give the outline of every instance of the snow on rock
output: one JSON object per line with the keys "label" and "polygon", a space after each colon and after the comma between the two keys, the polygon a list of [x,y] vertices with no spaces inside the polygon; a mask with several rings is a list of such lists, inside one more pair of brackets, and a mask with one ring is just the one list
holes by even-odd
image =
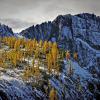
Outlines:
{"label": "snow on rock", "polygon": [[24,81],[18,80],[15,78],[10,77],[6,76],[2,76],[1,78],[0,76],[0,97],[3,98],[5,97],[1,96],[3,95],[1,94],[6,95],[6,99],[4,100],[20,100],[18,99],[25,100],[34,100],[34,98],[32,96],[32,88],[28,86],[24,85],[26,84],[22,82]]}
{"label": "snow on rock", "polygon": [[4,75],[0,77],[0,98],[3,98],[0,100],[38,100],[36,99],[41,100],[42,99],[47,100],[46,97],[47,96],[40,91],[36,89],[31,87],[31,85],[28,85],[21,80],[11,77],[7,76],[8,75]]}
{"label": "snow on rock", "polygon": [[36,90],[38,89],[31,88],[33,87],[29,84],[28,84],[22,80],[21,76],[22,70],[16,69],[12,69],[8,70],[8,68],[5,74],[5,72],[1,72],[0,75],[0,98],[3,98],[0,100],[35,100],[39,99],[40,100],[44,98],[46,100],[45,98],[46,98],[45,94],[44,94],[40,91]]}
{"label": "snow on rock", "polygon": [[99,54],[100,52],[100,51],[93,48],[86,42],[78,38],[77,37],[76,41],[80,41],[81,42],[86,46],[89,47],[87,48]]}
{"label": "snow on rock", "polygon": [[64,66],[63,71],[59,77],[53,76],[52,78],[51,76],[50,82],[53,88],[54,87],[56,89],[59,97],[59,100],[75,100],[80,99],[82,100],[87,99],[85,100],[93,99],[97,98],[95,94],[91,93],[89,86],[91,84],[95,87],[95,91],[98,95],[97,90],[98,92],[96,85],[96,83],[97,85],[99,81],[100,83],[100,80],[96,78],[93,78],[92,74],[87,70],[83,68],[80,66],[79,65],[76,61],[71,61],[72,65],[72,66],[74,73],[72,76],[68,76],[67,69],[69,66],[66,60],[64,60]]}

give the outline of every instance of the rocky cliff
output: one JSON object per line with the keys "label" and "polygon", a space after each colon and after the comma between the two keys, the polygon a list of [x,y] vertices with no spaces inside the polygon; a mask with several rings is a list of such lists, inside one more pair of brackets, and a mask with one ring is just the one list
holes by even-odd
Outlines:
{"label": "rocky cliff", "polygon": [[97,16],[93,14],[83,13],[81,14],[73,15],[67,14],[69,15],[59,15],[54,21],[50,22],[46,22],[39,25],[29,27],[28,29],[22,31],[20,34],[27,38],[32,38],[30,39],[36,38],[38,40],[42,39],[43,40],[47,40],[54,41],[58,42],[59,46],[60,47],[66,50],[70,50],[70,51],[73,55],[73,52],[78,52],[79,57],[78,61],[79,65],[84,67],[89,66],[89,69],[92,68],[96,70],[99,68],[100,64],[99,61],[100,63],[100,17]]}
{"label": "rocky cliff", "polygon": [[3,24],[0,24],[0,35],[1,37],[8,36],[13,36],[14,34],[11,28]]}

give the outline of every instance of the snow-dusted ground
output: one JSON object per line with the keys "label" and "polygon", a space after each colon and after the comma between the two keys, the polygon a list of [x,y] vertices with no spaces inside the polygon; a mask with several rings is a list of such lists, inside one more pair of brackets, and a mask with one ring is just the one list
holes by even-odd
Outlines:
{"label": "snow-dusted ground", "polygon": [[[32,89],[32,86],[31,85],[27,85],[26,82],[23,81],[21,77],[23,70],[17,69],[18,68],[14,69],[7,69],[6,72],[1,72],[0,75],[0,94],[1,92],[0,96],[2,99],[2,93],[6,95],[6,100],[36,100],[40,98],[44,98],[46,97],[45,94],[42,93],[42,91],[38,91],[37,89]],[[0,100],[2,100],[1,98]]]}
{"label": "snow-dusted ground", "polygon": [[[68,62],[65,58],[64,63],[61,67],[64,67],[61,69],[63,69],[59,76],[59,77],[54,76],[56,75],[51,75],[50,79],[49,79],[51,86],[55,88],[57,91],[57,95],[58,93],[59,100],[79,100],[77,99],[87,100],[95,98],[94,93],[91,93],[88,88],[89,82],[93,84],[95,88],[94,90],[95,92],[99,91],[95,89],[97,89],[95,82],[100,83],[100,80],[96,78],[94,78],[92,74],[87,70],[88,66],[84,67],[82,67],[75,61],[70,60],[72,65],[73,71],[74,72],[72,76],[68,76],[68,70],[69,64],[68,66]],[[6,98],[9,98],[11,100],[44,100],[48,99],[46,97],[46,94],[40,89],[32,88],[32,86],[28,84],[29,85],[25,84],[28,82],[23,81],[22,77],[24,68],[22,68],[18,67],[20,68],[16,68],[10,69],[12,68],[6,69],[0,68],[0,97],[2,97],[2,93],[6,95]],[[99,51],[92,48],[85,42],[80,39],[77,39],[77,41],[80,41],[86,46],[94,52],[99,55]],[[32,65],[33,58],[31,57],[28,59],[24,59],[31,67]],[[43,64],[40,68],[40,69],[44,71],[48,70],[46,69]],[[10,49],[7,46],[0,50],[1,53],[4,49]],[[37,63],[37,59],[35,62]],[[92,66],[92,63],[91,64]],[[100,92],[99,93],[100,95]]]}
{"label": "snow-dusted ground", "polygon": [[[94,98],[93,94],[88,90],[87,86],[88,82],[86,81],[92,81],[93,79],[92,75],[85,69],[80,67],[77,62],[73,61],[71,61],[74,72],[73,76],[69,77],[67,74],[67,69],[69,66],[66,60],[64,60],[64,67],[62,72],[58,78],[57,78],[53,75],[50,79],[51,86],[55,88],[56,89],[58,94],[59,100],[69,100],[67,99],[76,100],[81,98],[92,98],[92,97]],[[26,85],[26,84],[22,79],[20,76],[22,75],[23,70],[21,69],[16,68],[14,69],[6,69],[6,71],[0,72],[0,91],[6,94],[6,96],[12,100],[19,100],[21,97],[21,100],[37,100],[37,97],[40,100],[41,100],[41,97],[44,100],[43,98],[45,98],[45,100],[46,100],[46,94],[43,93],[42,90],[32,89],[33,88],[29,85]],[[80,82],[77,81],[77,78],[80,77]],[[79,90],[79,85],[80,85],[82,89]],[[83,99],[81,99],[83,100],[85,99]],[[31,60],[30,61],[31,63]],[[86,99],[87,100],[89,99]]]}

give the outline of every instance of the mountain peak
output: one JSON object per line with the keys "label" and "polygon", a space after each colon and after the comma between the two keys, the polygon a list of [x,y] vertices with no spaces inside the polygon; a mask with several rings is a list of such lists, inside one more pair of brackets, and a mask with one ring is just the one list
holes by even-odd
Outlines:
{"label": "mountain peak", "polygon": [[2,24],[0,24],[0,35],[1,37],[8,36],[13,36],[14,34],[11,28],[6,25]]}

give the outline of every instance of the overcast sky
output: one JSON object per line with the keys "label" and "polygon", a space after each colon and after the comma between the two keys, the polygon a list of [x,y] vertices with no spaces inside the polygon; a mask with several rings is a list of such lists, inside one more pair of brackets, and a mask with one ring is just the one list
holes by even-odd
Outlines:
{"label": "overcast sky", "polygon": [[57,15],[62,14],[76,14],[85,12],[92,13],[97,14],[95,15],[100,15],[100,0],[0,0],[0,22],[9,26],[13,28],[14,32],[18,32],[34,24],[35,25],[41,23],[45,21],[51,21],[57,17]]}

